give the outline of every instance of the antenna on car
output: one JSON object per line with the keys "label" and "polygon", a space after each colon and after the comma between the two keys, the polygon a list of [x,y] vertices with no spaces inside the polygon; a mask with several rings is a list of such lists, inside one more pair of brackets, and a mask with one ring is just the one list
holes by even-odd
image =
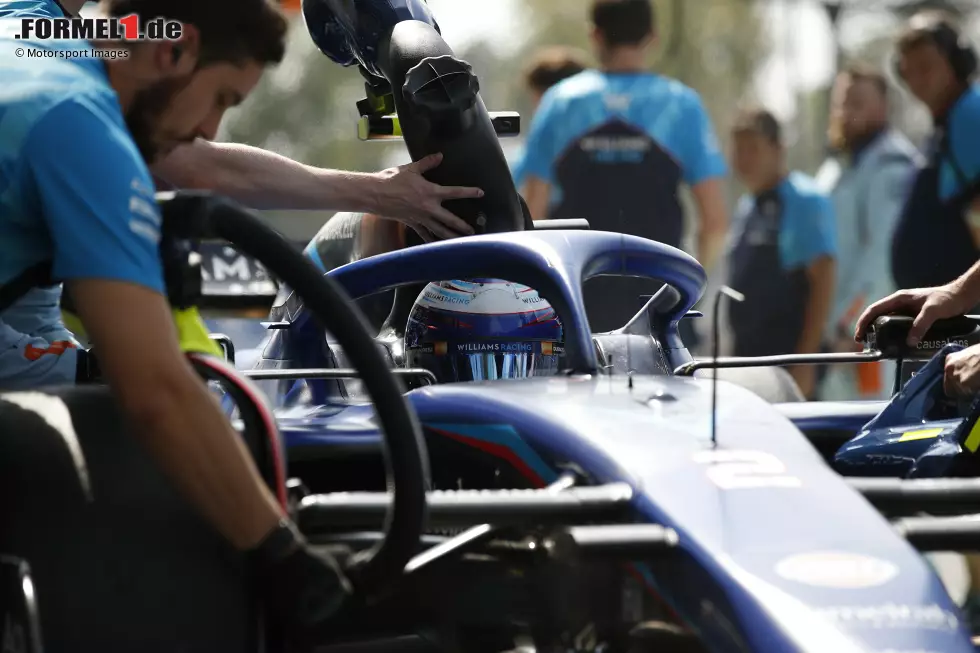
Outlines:
{"label": "antenna on car", "polygon": [[[626,270],[625,236],[623,220],[623,211],[621,207],[619,213],[619,217],[621,248],[620,254],[621,260],[621,272],[624,284],[627,277]],[[633,371],[631,361],[631,337],[628,333],[626,336],[626,350],[627,358],[626,362],[627,370],[626,369],[628,388],[631,392],[634,386],[633,383]]]}
{"label": "antenna on car", "polygon": [[723,284],[715,295],[712,320],[713,337],[712,348],[712,371],[713,375],[712,386],[711,425],[711,439],[713,447],[717,445],[717,389],[718,373],[717,362],[719,357],[720,341],[720,316],[721,300],[725,295],[736,302],[743,302],[745,298],[743,294]]}

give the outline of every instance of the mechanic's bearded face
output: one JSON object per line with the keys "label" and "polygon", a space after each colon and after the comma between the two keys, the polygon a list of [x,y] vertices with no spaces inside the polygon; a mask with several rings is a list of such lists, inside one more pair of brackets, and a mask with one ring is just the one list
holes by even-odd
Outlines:
{"label": "mechanic's bearded face", "polygon": [[197,69],[189,75],[165,78],[137,93],[126,115],[126,121],[132,136],[144,159],[150,164],[165,157],[175,148],[198,138],[213,140],[225,111],[241,102],[257,83],[263,71],[262,65],[251,61],[240,66],[229,63],[213,63]]}
{"label": "mechanic's bearded face", "polygon": [[887,119],[887,107],[885,98],[873,82],[865,79],[853,79],[850,75],[844,74],[838,77],[833,90],[831,116],[831,138],[835,147],[845,151],[851,151],[857,146],[866,141],[885,126]]}
{"label": "mechanic's bearded face", "polygon": [[898,68],[901,77],[912,94],[927,106],[932,114],[937,117],[942,116],[963,89],[963,84],[958,80],[950,63],[939,47],[931,43],[924,43],[911,48],[899,55]]}

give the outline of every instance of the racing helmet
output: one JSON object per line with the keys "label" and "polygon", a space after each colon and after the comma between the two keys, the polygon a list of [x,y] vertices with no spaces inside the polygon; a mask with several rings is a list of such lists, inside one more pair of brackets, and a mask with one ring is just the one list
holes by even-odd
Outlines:
{"label": "racing helmet", "polygon": [[440,383],[523,378],[558,374],[564,353],[562,325],[554,309],[535,290],[519,284],[497,279],[476,279],[471,281],[454,280],[428,284],[417,299],[409,316],[405,338],[405,359],[408,366],[424,368],[434,373]]}

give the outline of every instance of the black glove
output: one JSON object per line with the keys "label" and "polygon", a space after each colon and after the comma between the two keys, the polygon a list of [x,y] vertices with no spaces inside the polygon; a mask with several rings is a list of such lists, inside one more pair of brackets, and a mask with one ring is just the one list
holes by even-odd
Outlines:
{"label": "black glove", "polygon": [[76,361],[76,385],[92,383],[99,383],[103,382],[101,370],[97,360],[92,350],[88,350],[78,347]]}
{"label": "black glove", "polygon": [[286,519],[249,554],[249,563],[276,631],[289,639],[292,644],[310,644],[330,618],[338,612],[352,592],[351,584],[334,559],[328,555],[314,552],[291,522]]}

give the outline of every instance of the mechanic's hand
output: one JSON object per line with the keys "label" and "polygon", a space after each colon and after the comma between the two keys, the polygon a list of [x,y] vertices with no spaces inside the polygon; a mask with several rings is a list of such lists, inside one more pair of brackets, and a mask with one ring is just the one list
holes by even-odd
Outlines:
{"label": "mechanic's hand", "polygon": [[440,165],[443,159],[443,154],[433,154],[413,163],[390,169],[378,173],[384,182],[373,213],[404,223],[415,231],[426,242],[474,234],[474,230],[469,224],[442,206],[443,201],[484,197],[484,191],[476,188],[441,186],[428,181],[422,174]]}
{"label": "mechanic's hand", "polygon": [[960,351],[949,354],[945,360],[943,385],[945,393],[950,397],[972,397],[980,393],[980,345],[974,345]]}
{"label": "mechanic's hand", "polygon": [[965,314],[973,305],[953,283],[945,286],[899,291],[869,306],[858,319],[854,337],[855,341],[862,342],[870,325],[879,317],[895,313],[915,315],[908,337],[907,344],[911,347],[916,346],[928,330],[937,320]]}
{"label": "mechanic's hand", "polygon": [[292,645],[301,647],[313,644],[323,628],[345,603],[352,591],[351,585],[335,560],[326,554],[313,551],[294,525],[285,520],[249,554],[249,562],[258,584],[258,588],[278,632],[287,637]]}
{"label": "mechanic's hand", "polygon": [[808,400],[813,399],[816,391],[816,365],[799,365],[789,368],[789,371],[804,397]]}

